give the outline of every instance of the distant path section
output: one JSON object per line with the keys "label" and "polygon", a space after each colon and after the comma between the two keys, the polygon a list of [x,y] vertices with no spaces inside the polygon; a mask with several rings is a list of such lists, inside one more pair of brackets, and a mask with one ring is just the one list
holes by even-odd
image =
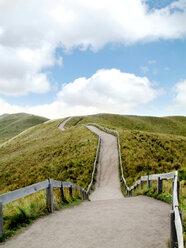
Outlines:
{"label": "distant path section", "polygon": [[57,127],[63,131],[65,130],[65,127],[66,123],[73,117],[69,117],[63,121],[63,122]]}
{"label": "distant path section", "polygon": [[[55,213],[38,220],[32,225],[27,228],[20,234],[3,244],[2,247],[11,248],[66,248],[156,248],[167,248],[166,242],[169,237],[169,216],[170,205],[154,199],[143,196],[124,198],[121,193],[119,180],[118,163],[118,155],[116,137],[106,133],[90,125],[89,129],[97,134],[101,137],[101,149],[97,174],[97,180],[95,190],[90,197],[91,201],[87,201],[78,206],[60,211],[56,211]],[[67,121],[61,127],[63,128]]]}

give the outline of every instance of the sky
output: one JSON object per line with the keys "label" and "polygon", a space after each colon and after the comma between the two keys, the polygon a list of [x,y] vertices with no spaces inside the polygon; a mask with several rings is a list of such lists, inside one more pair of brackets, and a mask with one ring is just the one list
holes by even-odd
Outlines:
{"label": "sky", "polygon": [[20,0],[0,0],[0,114],[24,112],[47,117],[53,119],[69,116],[102,113],[106,113],[159,116],[186,115],[186,0],[89,0],[34,0],[30,1]]}

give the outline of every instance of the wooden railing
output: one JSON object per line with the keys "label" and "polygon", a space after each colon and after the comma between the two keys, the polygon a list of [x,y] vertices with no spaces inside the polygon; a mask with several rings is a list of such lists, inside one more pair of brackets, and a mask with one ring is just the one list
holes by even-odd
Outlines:
{"label": "wooden railing", "polygon": [[70,196],[72,197],[73,188],[79,190],[84,200],[88,199],[88,196],[92,187],[96,170],[96,166],[98,162],[99,154],[100,150],[101,140],[98,135],[98,142],[96,155],[95,159],[90,183],[88,186],[87,190],[84,189],[70,182],[58,181],[51,179],[46,180],[17,190],[13,191],[0,195],[0,237],[2,237],[3,233],[3,205],[7,204],[11,202],[22,198],[28,196],[32,194],[40,191],[46,189],[46,202],[47,208],[50,213],[53,213],[54,209],[53,204],[53,188],[58,188],[62,191],[61,192],[62,201],[65,201],[64,188],[68,188]]}
{"label": "wooden railing", "polygon": [[75,189],[79,191],[84,199],[88,199],[87,191],[77,185],[70,182],[58,181],[52,179],[48,179],[48,180],[37,183],[17,190],[13,191],[0,195],[0,237],[2,237],[3,233],[3,205],[7,204],[11,202],[40,191],[46,189],[46,202],[47,208],[50,213],[53,213],[54,209],[53,204],[53,188],[59,188],[61,192],[61,195],[62,201],[65,201],[64,188],[68,188],[70,196],[73,197],[73,189]]}
{"label": "wooden railing", "polygon": [[147,181],[147,185],[150,189],[151,185],[151,181],[157,181],[157,194],[158,194],[162,193],[163,187],[163,180],[167,180],[171,179],[173,180],[172,185],[172,209],[170,212],[171,224],[170,245],[171,248],[177,247],[179,248],[183,248],[183,238],[182,217],[182,213],[179,209],[179,186],[178,175],[177,171],[173,171],[173,172],[161,174],[154,174],[146,176],[142,176],[134,185],[129,188],[127,186],[127,191],[130,197],[131,195],[132,197],[132,191],[136,189],[140,184],[142,189],[143,185],[143,181]]}
{"label": "wooden railing", "polygon": [[87,194],[88,196],[89,194],[91,189],[94,181],[94,178],[96,170],[96,166],[98,162],[100,150],[101,144],[101,140],[99,136],[98,137],[98,142],[96,156],[95,158],[94,165],[92,173],[91,181],[88,187],[86,192]]}
{"label": "wooden railing", "polygon": [[149,188],[151,187],[151,181],[157,180],[157,192],[158,194],[162,193],[163,187],[163,180],[167,180],[171,179],[173,180],[172,185],[172,209],[170,212],[170,221],[171,225],[170,242],[170,247],[172,248],[179,247],[177,248],[182,248],[184,247],[183,242],[183,238],[182,217],[182,213],[179,209],[179,189],[178,172],[176,171],[160,174],[155,174],[144,176],[141,177],[140,180],[136,181],[134,185],[130,187],[129,188],[127,184],[124,176],[121,155],[120,143],[119,138],[119,134],[117,131],[102,127],[96,123],[88,123],[88,125],[93,125],[104,131],[105,131],[116,136],[117,140],[118,150],[119,163],[120,167],[121,175],[122,180],[126,188],[127,192],[129,196],[132,196],[132,191],[135,190],[140,184],[142,188],[143,186],[143,182],[146,181]]}

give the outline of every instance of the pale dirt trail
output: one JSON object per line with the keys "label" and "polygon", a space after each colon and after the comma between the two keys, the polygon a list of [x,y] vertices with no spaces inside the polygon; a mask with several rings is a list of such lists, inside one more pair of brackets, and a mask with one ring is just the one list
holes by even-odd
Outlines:
{"label": "pale dirt trail", "polygon": [[98,167],[97,182],[95,191],[91,195],[91,201],[84,202],[79,206],[73,208],[60,211],[54,213],[37,221],[23,232],[11,240],[7,241],[2,247],[13,248],[67,248],[131,248],[166,248],[166,241],[169,236],[169,219],[168,214],[171,207],[167,204],[144,196],[128,198],[124,198],[121,193],[119,185],[117,149],[117,145],[115,137],[109,134],[103,132],[94,127],[88,128],[100,135],[102,141],[100,158]]}
{"label": "pale dirt trail", "polygon": [[69,117],[61,123],[61,124],[57,127],[63,131],[65,130],[65,127],[66,123],[73,117]]}
{"label": "pale dirt trail", "polygon": [[123,196],[121,192],[119,178],[118,158],[117,143],[115,136],[109,134],[104,132],[93,126],[88,126],[89,129],[93,132],[99,135],[101,139],[101,145],[100,156],[99,160],[97,176],[95,190],[91,195],[90,197],[91,201],[99,200],[118,199],[123,199]]}

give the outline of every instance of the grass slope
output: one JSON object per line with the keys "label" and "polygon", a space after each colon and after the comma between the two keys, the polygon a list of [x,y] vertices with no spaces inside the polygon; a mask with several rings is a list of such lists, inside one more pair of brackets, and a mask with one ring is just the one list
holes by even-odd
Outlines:
{"label": "grass slope", "polygon": [[119,132],[121,148],[121,154],[124,167],[125,176],[127,179],[129,185],[130,185],[143,174],[151,173],[162,173],[174,170],[180,170],[182,174],[182,178],[185,178],[184,173],[186,166],[186,159],[185,155],[186,147],[186,139],[185,135],[186,125],[186,117],[164,117],[166,118],[150,117],[126,116],[106,114],[99,114],[99,115],[80,117],[74,117],[66,124],[69,126],[74,126],[80,119],[82,124],[92,123],[96,123],[108,128],[115,129]]}
{"label": "grass slope", "polygon": [[19,113],[17,114],[5,114],[0,116],[0,143],[2,143],[11,138],[15,136],[25,130],[31,127],[44,122],[48,120],[48,119],[43,117],[27,114],[23,113]]}
{"label": "grass slope", "polygon": [[4,144],[0,149],[0,193],[6,192],[10,190],[14,190],[46,179],[51,178],[58,180],[70,181],[78,184],[83,187],[86,187],[90,181],[93,164],[96,152],[97,139],[86,127],[80,126],[75,128],[71,128],[63,132],[58,129],[58,124],[62,121],[60,120],[40,124],[19,135],[9,142]]}
{"label": "grass slope", "polygon": [[[8,142],[3,144],[0,149],[0,194],[20,188],[50,178],[58,180],[69,181],[73,182],[86,189],[90,181],[97,147],[97,137],[89,131],[86,127],[80,126],[63,131],[59,130],[58,127],[62,120],[58,120],[40,124],[27,130]],[[47,215],[45,191],[40,192],[32,195],[4,206],[3,210],[4,220],[4,235],[1,241],[14,234],[19,227],[27,225],[35,219],[46,214]],[[60,192],[57,188],[54,193],[54,203],[55,209],[59,209],[62,207],[66,207],[68,203],[73,204],[75,199],[79,203],[80,197],[76,191],[73,201],[70,199],[67,189],[65,193],[67,200],[67,204],[61,201]]]}
{"label": "grass slope", "polygon": [[96,115],[86,116],[74,117],[68,124],[67,122],[67,126],[72,126],[76,124],[80,119],[81,123],[95,122],[108,128],[110,127],[111,128],[119,130],[135,130],[151,132],[169,134],[177,135],[186,136],[186,117],[179,116],[175,117],[158,117],[130,116],[124,115],[104,114],[100,114]]}

